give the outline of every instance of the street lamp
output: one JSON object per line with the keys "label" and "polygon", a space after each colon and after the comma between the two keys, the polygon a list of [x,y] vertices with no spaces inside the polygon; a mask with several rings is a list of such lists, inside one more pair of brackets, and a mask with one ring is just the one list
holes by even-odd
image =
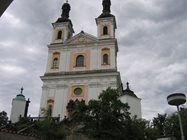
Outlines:
{"label": "street lamp", "polygon": [[179,109],[180,108],[178,107],[186,102],[186,98],[185,94],[181,93],[176,93],[169,95],[167,98],[168,104],[173,106],[177,106],[178,115],[180,128],[181,134],[181,140],[185,140],[183,129],[182,124],[180,113]]}

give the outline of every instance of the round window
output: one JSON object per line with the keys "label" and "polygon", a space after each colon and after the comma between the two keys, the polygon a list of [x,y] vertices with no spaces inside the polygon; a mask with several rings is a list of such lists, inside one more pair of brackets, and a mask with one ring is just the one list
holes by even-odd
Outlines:
{"label": "round window", "polygon": [[81,88],[77,88],[74,90],[74,94],[77,95],[81,95],[82,93],[82,89]]}

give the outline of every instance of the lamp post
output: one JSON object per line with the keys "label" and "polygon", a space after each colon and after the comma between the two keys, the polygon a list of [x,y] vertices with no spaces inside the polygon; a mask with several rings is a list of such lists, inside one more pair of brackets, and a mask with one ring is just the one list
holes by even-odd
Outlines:
{"label": "lamp post", "polygon": [[185,140],[184,134],[183,130],[181,117],[179,109],[179,106],[185,103],[186,102],[186,98],[185,94],[181,93],[176,93],[169,95],[167,98],[168,104],[174,106],[178,107],[177,108],[178,115],[180,128],[181,134],[181,140]]}

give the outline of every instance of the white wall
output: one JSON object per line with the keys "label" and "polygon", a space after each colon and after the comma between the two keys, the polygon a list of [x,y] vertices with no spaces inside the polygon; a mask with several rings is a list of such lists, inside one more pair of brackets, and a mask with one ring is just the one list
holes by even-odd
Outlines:
{"label": "white wall", "polygon": [[132,117],[137,116],[137,118],[142,118],[141,107],[141,99],[137,98],[127,95],[124,95],[120,97],[120,100],[124,103],[129,103],[127,104],[131,107],[130,108],[129,112],[131,113],[130,116]]}
{"label": "white wall", "polygon": [[20,114],[23,118],[24,115],[26,103],[26,101],[17,100],[13,99],[12,103],[12,107],[11,112],[10,119],[12,123],[18,122],[19,120]]}
{"label": "white wall", "polygon": [[[78,53],[79,52],[84,52],[84,51],[89,49],[90,51],[90,56],[86,56],[89,57],[90,57],[90,69],[88,70],[93,70],[110,69],[116,69],[117,64],[116,63],[116,50],[115,43],[109,44],[111,43],[105,43],[100,46],[90,45],[78,45],[72,46],[70,47],[61,45],[61,47],[57,46],[59,47],[58,50],[55,46],[51,46],[48,53],[48,59],[47,64],[46,73],[51,73],[65,71],[67,72],[70,71],[70,63],[72,63],[70,57],[71,52],[77,52],[77,49],[79,49]],[[101,62],[102,58],[101,53],[102,55],[102,49],[104,48],[109,48],[110,50],[110,65],[102,65]],[[52,63],[53,52],[54,53],[56,52],[60,52],[60,62],[59,69],[51,69]],[[82,70],[81,68],[80,70]]]}
{"label": "white wall", "polygon": [[[56,79],[56,78],[51,80],[47,79],[43,80],[44,81],[44,85],[42,91],[42,96],[41,100],[40,109],[43,108],[47,108],[47,100],[52,99],[54,100],[54,108],[52,116],[54,117],[58,117],[59,113],[62,118],[61,118],[62,120],[64,116],[67,115],[66,107],[68,102],[69,102],[68,97],[70,97],[71,96],[69,91],[71,90],[72,86],[78,85],[82,84],[81,85],[85,86],[88,90],[88,95],[86,100],[88,101],[92,99],[98,99],[99,94],[104,90],[106,90],[110,85],[112,88],[116,88],[120,85],[117,85],[118,82],[117,81],[119,75],[116,75],[119,73],[114,73],[110,74],[103,76],[97,74],[93,74],[88,76],[71,77],[73,76],[65,77],[66,76],[59,78],[61,79]],[[42,116],[41,111],[40,114]]]}

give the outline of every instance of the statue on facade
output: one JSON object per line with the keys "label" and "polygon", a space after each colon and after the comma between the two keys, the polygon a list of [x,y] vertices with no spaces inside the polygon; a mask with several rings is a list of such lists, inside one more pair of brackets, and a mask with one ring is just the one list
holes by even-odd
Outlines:
{"label": "statue on facade", "polygon": [[103,13],[105,14],[109,14],[110,12],[111,1],[109,0],[103,0],[103,4],[102,2],[103,8]]}
{"label": "statue on facade", "polygon": [[70,7],[69,2],[68,4],[67,2],[63,4],[62,8],[62,12],[61,17],[64,19],[69,19],[69,13],[71,8]]}

